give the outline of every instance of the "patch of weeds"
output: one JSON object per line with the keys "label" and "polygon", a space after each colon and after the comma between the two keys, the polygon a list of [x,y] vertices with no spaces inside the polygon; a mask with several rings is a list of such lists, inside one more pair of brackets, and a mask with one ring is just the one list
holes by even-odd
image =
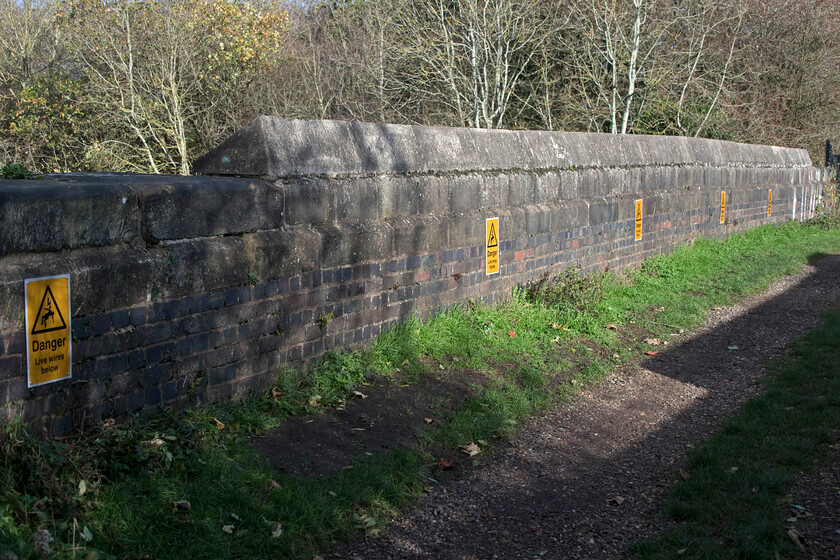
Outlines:
{"label": "patch of weeds", "polygon": [[836,205],[829,211],[827,211],[810,220],[809,223],[822,229],[840,229],[840,208]]}
{"label": "patch of weeds", "polygon": [[401,368],[415,364],[423,353],[420,341],[422,323],[415,317],[411,317],[381,333],[365,353],[365,361],[371,369],[381,374],[390,374]]}
{"label": "patch of weeds", "polygon": [[603,292],[604,274],[582,274],[579,265],[568,268],[554,276],[547,273],[526,288],[527,299],[532,302],[538,302],[547,307],[565,311],[571,310],[584,311],[592,308]]}
{"label": "patch of weeds", "polygon": [[332,322],[334,318],[334,312],[330,310],[330,312],[322,315],[318,318],[317,323],[322,330],[327,328]]}
{"label": "patch of weeds", "polygon": [[33,173],[24,166],[19,164],[6,163],[0,170],[0,178],[5,179],[30,179],[33,177]]}
{"label": "patch of weeds", "polygon": [[321,398],[319,402],[322,406],[342,403],[355,388],[365,382],[367,371],[360,353],[355,351],[345,352],[338,352],[332,351],[327,354],[322,362],[310,372],[313,382],[313,388]]}
{"label": "patch of weeds", "polygon": [[264,408],[270,411],[273,415],[290,416],[322,411],[326,408],[342,405],[357,387],[364,385],[367,379],[368,369],[362,355],[358,352],[350,351],[345,352],[329,351],[319,364],[306,373],[291,369],[281,371],[272,389],[265,395],[259,398],[265,401]]}

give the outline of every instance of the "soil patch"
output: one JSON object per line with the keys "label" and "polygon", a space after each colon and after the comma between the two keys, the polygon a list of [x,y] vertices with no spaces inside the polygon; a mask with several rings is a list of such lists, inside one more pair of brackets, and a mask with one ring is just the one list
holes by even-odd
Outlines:
{"label": "soil patch", "polygon": [[268,458],[269,462],[280,471],[291,474],[318,475],[328,474],[349,466],[355,457],[400,447],[415,448],[424,430],[453,412],[473,394],[472,386],[481,382],[482,377],[467,371],[449,371],[433,377],[425,375],[408,383],[402,383],[399,376],[393,380],[379,379],[360,389],[366,398],[356,396],[339,409],[328,409],[322,414],[289,418],[280,426],[252,440],[253,446]]}

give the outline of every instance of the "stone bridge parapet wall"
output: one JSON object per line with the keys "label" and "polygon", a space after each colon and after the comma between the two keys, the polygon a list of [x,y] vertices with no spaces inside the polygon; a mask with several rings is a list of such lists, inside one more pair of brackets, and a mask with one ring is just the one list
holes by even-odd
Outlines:
{"label": "stone bridge parapet wall", "polygon": [[[813,213],[821,191],[821,174],[803,150],[688,138],[461,129],[323,121],[291,121],[263,116],[197,161],[193,177],[116,174],[67,174],[36,181],[0,181],[0,426],[18,417],[44,435],[77,431],[103,418],[233,399],[269,387],[282,367],[300,368],[332,349],[362,346],[400,320],[416,314],[423,316],[472,298],[493,302],[546,273],[577,264],[586,270],[627,267],[700,237],[718,238],[761,224],[800,219]],[[62,274],[71,277],[73,379],[31,388],[27,386],[23,280]],[[485,219],[500,217],[500,274],[485,275]],[[634,240],[635,203],[643,200],[642,240]],[[720,224],[721,191],[727,199],[725,222]],[[772,189],[772,214],[768,216],[768,191]]]}

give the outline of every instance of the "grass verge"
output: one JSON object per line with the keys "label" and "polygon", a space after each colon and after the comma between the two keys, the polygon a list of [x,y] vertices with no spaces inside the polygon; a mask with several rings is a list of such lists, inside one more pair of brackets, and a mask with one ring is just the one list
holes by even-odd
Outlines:
{"label": "grass verge", "polygon": [[790,502],[785,491],[798,472],[808,470],[825,455],[826,445],[834,441],[840,428],[840,312],[827,315],[824,326],[801,339],[788,356],[774,363],[764,392],[746,403],[740,412],[726,423],[720,432],[705,441],[690,452],[683,479],[674,488],[664,505],[665,512],[674,523],[657,539],[638,543],[632,548],[636,558],[651,559],[667,558],[744,559],[793,558],[799,555],[800,550],[783,528],[783,505]]}
{"label": "grass verge", "polygon": [[[354,534],[374,535],[391,515],[417,498],[429,482],[427,466],[433,449],[508,437],[522,420],[605,375],[615,363],[638,360],[645,335],[665,338],[677,328],[692,328],[713,307],[765,288],[773,279],[799,270],[809,259],[840,250],[840,230],[794,223],[778,227],[761,227],[723,241],[699,241],[670,255],[647,260],[640,268],[617,274],[582,275],[572,269],[515,292],[498,306],[469,303],[423,322],[414,320],[382,335],[368,351],[330,354],[321,366],[304,376],[291,371],[281,372],[273,392],[240,403],[129,421],[116,426],[107,421],[90,433],[58,442],[36,442],[17,423],[5,428],[0,466],[0,554],[7,550],[22,558],[244,558],[259,557],[307,558]],[[483,381],[476,383],[473,399],[426,434],[422,448],[366,456],[335,476],[312,478],[279,475],[249,447],[248,440],[294,414],[313,414],[341,404],[349,392],[372,376],[399,376],[400,382],[467,369]]]}

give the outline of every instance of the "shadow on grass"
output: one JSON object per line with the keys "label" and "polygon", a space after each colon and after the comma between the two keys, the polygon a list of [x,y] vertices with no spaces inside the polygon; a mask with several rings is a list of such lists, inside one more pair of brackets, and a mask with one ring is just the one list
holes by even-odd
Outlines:
{"label": "shadow on grass", "polygon": [[828,254],[823,252],[815,252],[808,255],[807,260],[808,264],[813,265],[826,258],[832,256]]}

